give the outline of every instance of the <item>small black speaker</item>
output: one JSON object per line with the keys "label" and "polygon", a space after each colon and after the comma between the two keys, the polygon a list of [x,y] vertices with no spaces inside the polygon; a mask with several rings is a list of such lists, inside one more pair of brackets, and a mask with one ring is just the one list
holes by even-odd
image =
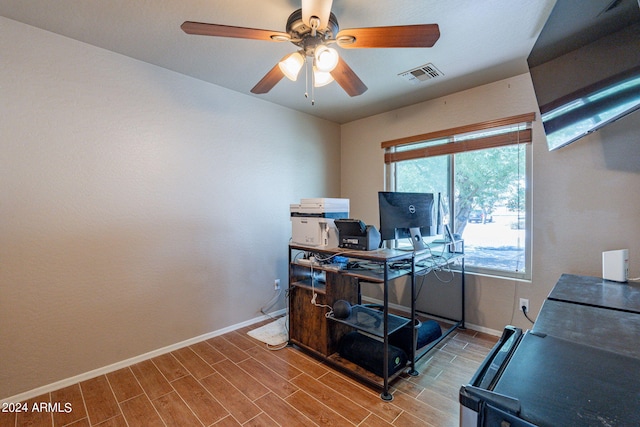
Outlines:
{"label": "small black speaker", "polygon": [[335,318],[340,319],[344,319],[348,318],[351,314],[351,307],[350,303],[345,300],[336,300],[333,306],[333,314]]}
{"label": "small black speaker", "polygon": [[[368,370],[381,377],[383,376],[384,357],[383,348],[384,346],[382,342],[357,332],[350,332],[341,339],[339,347],[339,352],[340,356]],[[388,374],[391,375],[407,366],[408,357],[405,352],[396,346],[388,345]]]}

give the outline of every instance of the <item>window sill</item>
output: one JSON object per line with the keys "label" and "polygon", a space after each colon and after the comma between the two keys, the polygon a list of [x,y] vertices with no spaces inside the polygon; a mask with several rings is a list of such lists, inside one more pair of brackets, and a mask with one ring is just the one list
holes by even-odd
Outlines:
{"label": "window sill", "polygon": [[[529,275],[522,273],[513,273],[507,272],[489,271],[480,269],[472,267],[465,266],[465,275],[471,275],[499,279],[503,280],[516,281],[526,283],[532,283],[532,279]],[[456,271],[460,271],[458,268]]]}

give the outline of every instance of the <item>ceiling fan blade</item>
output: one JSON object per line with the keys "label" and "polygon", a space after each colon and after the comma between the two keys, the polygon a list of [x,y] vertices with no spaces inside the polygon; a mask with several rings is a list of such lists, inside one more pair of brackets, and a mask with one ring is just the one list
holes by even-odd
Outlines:
{"label": "ceiling fan blade", "polygon": [[250,92],[256,94],[263,94],[267,93],[285,76],[277,63],[251,90]]}
{"label": "ceiling fan blade", "polygon": [[291,39],[290,35],[286,33],[260,29],[240,27],[215,24],[186,21],[181,25],[181,29],[187,34],[237,38],[273,41],[286,41]]}
{"label": "ceiling fan blade", "polygon": [[336,39],[340,47],[348,49],[351,48],[396,48],[419,47],[432,47],[440,37],[439,27],[438,24],[421,24],[417,25],[395,26],[362,28],[346,29],[341,31],[336,35]]}
{"label": "ceiling fan blade", "polygon": [[352,97],[360,95],[365,92],[368,88],[355,73],[346,63],[342,58],[340,58],[336,67],[330,74],[334,79],[345,91],[348,95]]}

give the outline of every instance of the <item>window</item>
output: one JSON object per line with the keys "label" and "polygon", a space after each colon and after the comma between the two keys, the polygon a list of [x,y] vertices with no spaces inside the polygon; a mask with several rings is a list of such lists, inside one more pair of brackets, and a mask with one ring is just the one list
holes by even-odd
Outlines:
{"label": "window", "polygon": [[531,133],[530,122],[535,118],[533,114],[514,117],[386,142],[381,145],[386,149],[385,158],[389,189],[395,191],[428,192],[440,192],[447,207],[447,223],[455,233],[465,240],[465,266],[467,271],[509,277],[528,279],[532,276],[530,271],[529,194],[528,188]]}

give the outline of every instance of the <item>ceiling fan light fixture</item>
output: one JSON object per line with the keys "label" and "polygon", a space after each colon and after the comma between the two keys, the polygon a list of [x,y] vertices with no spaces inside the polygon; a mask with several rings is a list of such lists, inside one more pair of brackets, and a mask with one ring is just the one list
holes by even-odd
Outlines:
{"label": "ceiling fan light fixture", "polygon": [[321,87],[329,84],[335,80],[329,72],[323,71],[318,70],[316,66],[313,69],[313,83],[314,87]]}
{"label": "ceiling fan light fixture", "polygon": [[304,63],[304,59],[302,55],[298,52],[294,52],[278,63],[280,69],[289,80],[296,81],[297,77]]}
{"label": "ceiling fan light fixture", "polygon": [[314,58],[315,56],[315,65],[318,70],[322,72],[329,72],[333,70],[337,65],[339,60],[339,56],[337,51],[324,45],[320,45],[319,47],[315,49]]}
{"label": "ceiling fan light fixture", "polygon": [[302,20],[307,26],[312,27],[311,22],[311,18],[314,17],[318,18],[320,22],[316,29],[320,30],[325,28],[329,21],[333,0],[302,0]]}

